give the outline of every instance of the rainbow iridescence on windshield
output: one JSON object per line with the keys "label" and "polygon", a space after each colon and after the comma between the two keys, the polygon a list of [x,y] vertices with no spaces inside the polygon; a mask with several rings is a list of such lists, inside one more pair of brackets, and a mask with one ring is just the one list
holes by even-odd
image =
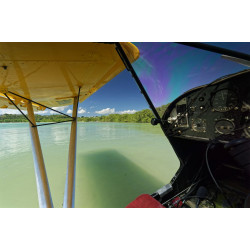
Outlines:
{"label": "rainbow iridescence on windshield", "polygon": [[[133,64],[134,68],[151,99],[154,105],[158,107],[173,101],[173,100],[186,91],[190,89],[213,81],[220,77],[246,69],[247,67],[231,61],[221,58],[221,55],[174,43],[151,43],[144,42],[140,43],[133,43],[140,49],[140,58]],[[229,49],[235,50],[249,54],[250,52],[250,43],[209,43],[212,45]]]}

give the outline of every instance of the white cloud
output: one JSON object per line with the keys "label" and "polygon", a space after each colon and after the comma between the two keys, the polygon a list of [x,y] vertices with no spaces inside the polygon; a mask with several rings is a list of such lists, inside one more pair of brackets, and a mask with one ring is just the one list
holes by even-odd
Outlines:
{"label": "white cloud", "polygon": [[119,111],[116,113],[121,114],[133,114],[137,112],[136,110],[125,110],[123,111]]}
{"label": "white cloud", "polygon": [[[107,108],[97,111],[94,112],[97,114],[105,115],[108,114],[115,114],[113,113],[122,114],[133,114],[138,111],[134,110],[129,110],[119,111],[115,111],[115,108]],[[5,114],[21,114],[18,110],[14,109],[0,109],[0,115]],[[35,114],[44,115],[52,114],[56,114],[56,112],[47,110],[43,110],[45,111],[36,111]],[[84,109],[79,107],[78,114],[91,113],[89,112],[88,112]],[[59,111],[64,111],[67,106],[63,106],[65,107],[53,107],[53,109],[55,109]],[[72,110],[70,109],[68,109],[66,113],[68,114],[72,114]],[[26,114],[27,114],[27,111],[22,111]]]}
{"label": "white cloud", "polygon": [[[61,112],[65,110],[68,106],[62,106],[60,107],[52,107],[52,109],[56,110]],[[51,111],[48,113],[53,114],[59,114],[57,112]]]}
{"label": "white cloud", "polygon": [[35,114],[44,115],[48,114],[50,112],[47,110],[43,110],[45,111],[38,111],[34,112]]}
{"label": "white cloud", "polygon": [[[0,115],[7,114],[21,114],[20,111],[19,111],[16,109],[0,109]],[[23,113],[27,114],[27,111],[23,111],[23,109],[22,112],[25,112]]]}
{"label": "white cloud", "polygon": [[[5,114],[22,114],[16,109],[0,109],[0,115]],[[44,115],[49,114],[49,111],[47,110],[43,110],[45,111],[34,111],[35,114]],[[26,110],[22,110],[23,113],[26,114],[27,114],[27,111]]]}
{"label": "white cloud", "polygon": [[137,110],[129,110],[119,111],[115,111],[115,108],[105,108],[107,109],[103,109],[99,111],[95,111],[95,113],[103,115],[108,114],[115,114],[113,113],[120,114],[133,114],[137,112]]}
{"label": "white cloud", "polygon": [[79,108],[78,113],[79,114],[87,113],[86,112],[86,110],[82,108]]}
{"label": "white cloud", "polygon": [[72,110],[70,109],[65,113],[70,114],[72,114]]}
{"label": "white cloud", "polygon": [[95,111],[95,113],[100,114],[111,114],[115,113],[115,108],[110,109],[112,108],[105,108],[107,109],[103,109],[99,111]]}
{"label": "white cloud", "polygon": [[62,106],[60,107],[52,107],[52,109],[59,111],[64,111],[66,107],[67,108],[69,106]]}

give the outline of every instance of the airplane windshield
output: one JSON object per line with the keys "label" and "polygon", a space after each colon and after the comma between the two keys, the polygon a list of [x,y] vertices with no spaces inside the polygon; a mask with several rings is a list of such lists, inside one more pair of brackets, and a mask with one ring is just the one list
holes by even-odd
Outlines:
{"label": "airplane windshield", "polygon": [[[186,91],[192,88],[209,83],[223,76],[241,71],[250,67],[225,59],[219,54],[175,43],[160,43],[143,42],[139,43],[134,43],[140,51],[140,58],[132,64],[149,96],[161,116],[162,116],[165,109],[165,105],[171,102]],[[244,53],[250,54],[250,43],[207,43],[207,44]],[[162,110],[158,108],[162,106]]]}

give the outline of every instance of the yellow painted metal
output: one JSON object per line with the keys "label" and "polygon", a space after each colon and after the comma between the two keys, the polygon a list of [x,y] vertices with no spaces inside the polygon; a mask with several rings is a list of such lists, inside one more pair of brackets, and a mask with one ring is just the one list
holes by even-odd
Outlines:
{"label": "yellow painted metal", "polygon": [[[47,106],[52,107],[64,106],[73,104],[73,99],[77,95],[79,87],[81,87],[81,94],[79,101],[83,101],[104,85],[118,74],[125,68],[116,50],[114,44],[94,43],[0,43],[0,93],[5,93],[10,91]],[[139,51],[136,46],[130,43],[121,43],[122,46],[130,61],[133,62],[139,57]],[[10,95],[10,96],[21,109],[26,109],[27,105],[27,101]],[[2,95],[0,97],[0,107],[16,108]],[[43,111],[43,107],[33,104],[33,108]]]}
{"label": "yellow painted metal", "polygon": [[[29,101],[25,99],[21,98],[6,91],[5,93],[7,93],[10,99],[21,109],[27,109],[27,108]],[[13,104],[12,103],[8,101],[7,97],[2,93],[0,93],[0,104],[1,103],[1,101],[6,104],[1,104],[0,105],[0,108],[15,108]],[[35,103],[32,103],[33,109],[37,111],[41,111],[46,109],[46,108],[42,106]],[[9,103],[6,103],[7,102]]]}

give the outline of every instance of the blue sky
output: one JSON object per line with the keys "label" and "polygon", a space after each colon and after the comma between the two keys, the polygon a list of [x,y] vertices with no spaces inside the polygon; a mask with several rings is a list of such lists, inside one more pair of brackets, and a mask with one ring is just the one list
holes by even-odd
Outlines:
{"label": "blue sky", "polygon": [[[221,76],[239,71],[248,68],[239,64],[223,59],[217,54],[173,43],[151,43],[143,42],[141,43],[133,43],[140,49],[140,57],[133,65],[144,86],[155,106],[160,106],[172,101],[188,89],[210,82]],[[127,113],[133,113],[149,107],[145,100],[130,73],[125,70],[117,76],[82,103],[79,104],[78,116],[95,116],[116,113],[122,114]],[[250,43],[209,43],[217,46],[235,50],[250,54]],[[72,104],[71,106],[56,108],[64,113],[71,114],[72,110]],[[7,113],[19,113],[15,110],[12,110]],[[51,114],[51,112],[46,110],[43,114]],[[6,110],[0,110],[0,114],[6,112]]]}
{"label": "blue sky", "polygon": [[[246,69],[247,67],[221,58],[221,56],[217,54],[173,43],[133,43],[140,49],[140,57],[133,65],[155,106],[160,106],[172,101],[188,89],[210,82],[221,76]],[[86,112],[78,115],[91,116],[114,113],[132,113],[149,107],[146,102],[134,80],[126,70],[124,71],[82,103],[80,105]],[[210,44],[247,53],[250,54],[250,43],[210,43]]]}
{"label": "blue sky", "polygon": [[[78,116],[96,116],[112,114],[116,113],[121,114],[129,113],[130,114],[140,110],[148,108],[148,106],[145,100],[135,82],[131,76],[130,73],[125,70],[122,72],[100,89],[83,102],[79,104]],[[65,107],[54,108],[65,113],[71,115],[72,111],[72,105]],[[54,113],[46,110],[43,112],[37,112],[44,115],[52,114]]]}
{"label": "blue sky", "polygon": [[[150,96],[155,106],[160,106],[172,101],[184,92],[192,88],[200,85],[209,83],[214,80],[222,76],[246,69],[247,67],[231,61],[227,60],[221,58],[221,55],[182,45],[174,43],[136,43],[136,44],[140,50],[140,59],[134,63],[134,67],[139,75],[141,80]],[[250,54],[250,43],[210,43],[211,45],[239,51]]]}

